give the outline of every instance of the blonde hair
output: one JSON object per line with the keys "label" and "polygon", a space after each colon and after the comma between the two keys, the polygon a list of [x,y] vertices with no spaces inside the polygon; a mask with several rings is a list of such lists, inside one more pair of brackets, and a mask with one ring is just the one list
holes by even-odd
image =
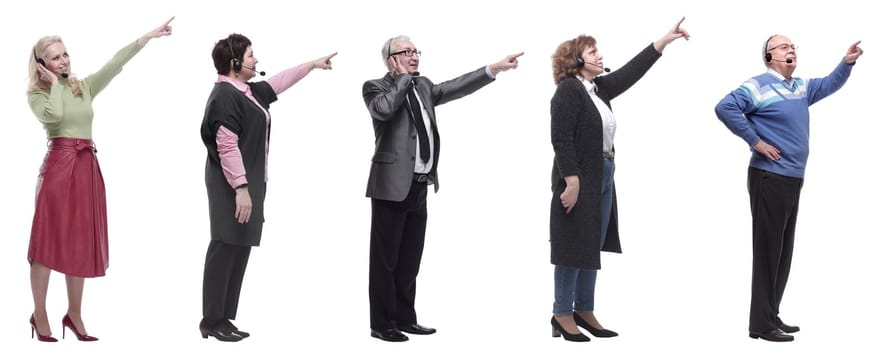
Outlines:
{"label": "blonde hair", "polygon": [[[29,54],[29,63],[28,67],[29,75],[29,82],[27,90],[27,96],[36,92],[41,91],[48,93],[51,87],[49,83],[44,81],[40,80],[40,73],[37,67],[38,64],[37,59],[42,57],[48,47],[53,44],[58,43],[63,43],[59,36],[47,36],[38,40]],[[81,98],[83,93],[81,88],[80,81],[75,77],[71,76],[67,79],[74,96]]]}

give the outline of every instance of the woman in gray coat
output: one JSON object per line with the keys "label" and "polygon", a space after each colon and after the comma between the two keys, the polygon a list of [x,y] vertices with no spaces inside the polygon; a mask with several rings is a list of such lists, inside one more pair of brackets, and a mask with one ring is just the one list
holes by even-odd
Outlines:
{"label": "woman in gray coat", "polygon": [[621,252],[618,233],[616,199],[613,177],[614,171],[614,155],[613,140],[617,124],[609,102],[638,81],[658,59],[666,46],[678,38],[689,39],[689,34],[681,27],[682,18],[665,36],[645,48],[624,66],[611,74],[600,75],[610,70],[603,67],[602,57],[593,37],[584,35],[561,43],[552,57],[553,74],[557,89],[551,101],[551,139],[555,154],[552,176],[552,196],[550,214],[551,263],[555,265],[555,298],[551,322],[553,337],[563,336],[567,341],[590,341],[588,337],[579,331],[578,327],[584,328],[595,337],[614,337],[617,333],[604,328],[594,316],[594,289],[601,251]]}

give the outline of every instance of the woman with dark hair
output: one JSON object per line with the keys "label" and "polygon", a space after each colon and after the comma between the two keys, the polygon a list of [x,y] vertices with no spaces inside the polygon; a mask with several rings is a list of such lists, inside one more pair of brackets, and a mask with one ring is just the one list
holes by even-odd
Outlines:
{"label": "woman with dark hair", "polygon": [[241,287],[251,247],[259,245],[264,221],[264,205],[267,177],[267,162],[270,127],[269,105],[277,100],[277,96],[288,89],[314,69],[331,69],[331,59],[335,53],[286,69],[265,81],[249,82],[254,77],[265,73],[257,70],[258,60],[253,51],[251,41],[243,35],[232,34],[214,44],[212,55],[218,78],[207,102],[201,129],[201,136],[208,153],[205,168],[205,178],[209,203],[211,238],[206,255],[203,285],[203,317],[199,326],[203,339],[212,336],[221,341],[238,341],[250,335],[231,324],[231,320],[235,319]]}
{"label": "woman with dark hair", "polygon": [[39,173],[35,212],[33,220],[28,255],[34,310],[30,320],[33,338],[35,331],[40,341],[57,342],[50,329],[46,307],[46,300],[51,270],[65,274],[68,298],[68,310],[62,321],[63,336],[68,328],[81,341],[94,341],[99,339],[88,334],[81,317],[81,307],[85,278],[104,276],[109,264],[106,199],[104,183],[95,152],[95,145],[92,138],[93,100],[122,70],[123,66],[137,54],[151,39],[171,35],[171,19],[122,48],[98,71],[79,80],[71,68],[71,59],[65,45],[59,36],[42,37],[29,52],[29,83],[27,94],[31,110],[46,130],[49,148]]}
{"label": "woman with dark hair", "polygon": [[681,37],[688,39],[689,35],[681,26],[683,18],[664,36],[645,48],[623,67],[605,75],[600,75],[610,70],[603,67],[603,58],[593,37],[584,35],[561,43],[552,57],[553,74],[557,89],[551,100],[551,140],[555,154],[552,176],[552,194],[550,214],[551,263],[555,265],[555,298],[551,323],[553,337],[563,336],[566,341],[590,341],[577,327],[583,327],[595,337],[614,337],[617,333],[604,328],[594,316],[594,292],[601,251],[621,252],[617,226],[616,198],[613,177],[615,167],[613,141],[616,123],[610,102],[637,82],[659,58],[666,45]]}

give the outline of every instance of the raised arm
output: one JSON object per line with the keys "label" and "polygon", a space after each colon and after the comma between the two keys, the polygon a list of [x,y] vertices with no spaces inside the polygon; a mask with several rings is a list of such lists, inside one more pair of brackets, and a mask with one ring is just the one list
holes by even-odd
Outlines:
{"label": "raised arm", "polygon": [[151,39],[172,34],[172,27],[168,24],[176,17],[172,17],[160,26],[148,32],[138,39],[117,52],[113,58],[108,62],[98,71],[83,80],[87,82],[86,86],[90,89],[89,93],[93,98],[101,92],[110,82],[114,77],[122,71],[123,66],[137,54]]}
{"label": "raised arm", "polygon": [[488,69],[491,75],[495,78],[498,73],[517,68],[518,66],[518,57],[522,56],[525,53],[521,52],[522,53],[512,54],[507,56],[502,60],[498,62],[489,65]]}
{"label": "raised arm", "polygon": [[661,53],[665,48],[669,44],[675,40],[682,37],[686,40],[689,40],[689,33],[685,29],[681,28],[681,24],[686,19],[683,16],[676,25],[667,33],[663,37],[656,41],[653,45],[656,50]]}
{"label": "raised arm", "polygon": [[331,59],[338,54],[337,53],[333,53],[314,60],[306,62],[280,72],[269,78],[267,82],[269,83],[276,94],[280,94],[288,89],[303,78],[311,71],[317,68],[327,70],[332,69]]}

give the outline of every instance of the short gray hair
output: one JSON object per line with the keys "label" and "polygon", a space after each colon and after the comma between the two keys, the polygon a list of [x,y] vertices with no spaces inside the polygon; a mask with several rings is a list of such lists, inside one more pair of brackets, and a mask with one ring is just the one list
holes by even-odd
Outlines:
{"label": "short gray hair", "polygon": [[[403,35],[397,35],[397,36],[387,39],[381,50],[383,61],[387,61],[388,57],[394,52],[391,51],[394,43],[402,41],[410,42],[411,40],[409,36]],[[387,67],[387,62],[386,65]]]}

